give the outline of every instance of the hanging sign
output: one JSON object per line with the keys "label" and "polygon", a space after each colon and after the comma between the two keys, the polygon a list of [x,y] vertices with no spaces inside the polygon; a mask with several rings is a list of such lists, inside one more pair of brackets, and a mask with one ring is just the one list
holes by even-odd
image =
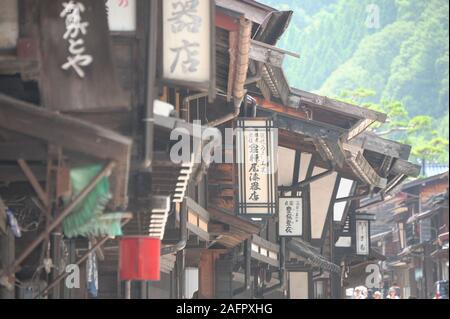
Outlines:
{"label": "hanging sign", "polygon": [[215,91],[215,36],[214,32],[215,28],[214,14],[215,2],[212,0],[164,0],[163,3],[163,73],[163,79],[167,82],[203,90],[208,90],[211,98]]}
{"label": "hanging sign", "polygon": [[130,106],[116,76],[111,47],[111,40],[106,13],[105,1],[91,0],[40,0],[39,5],[40,15],[40,47],[42,59],[42,66],[40,74],[40,81],[42,96],[42,103],[48,109],[65,112],[84,112],[126,109]]}
{"label": "hanging sign", "polygon": [[357,255],[368,255],[369,253],[369,221],[367,220],[356,220],[356,251]]}
{"label": "hanging sign", "polygon": [[109,30],[117,32],[132,32],[136,31],[136,0],[107,0],[106,4],[108,16]]}
{"label": "hanging sign", "polygon": [[272,120],[264,119],[241,119],[236,121],[236,156],[238,179],[237,213],[241,215],[250,215],[253,217],[263,217],[274,214],[276,210],[277,205],[277,154],[278,138],[277,131]]}
{"label": "hanging sign", "polygon": [[279,236],[290,237],[297,237],[302,236],[302,199],[298,197],[279,197]]}

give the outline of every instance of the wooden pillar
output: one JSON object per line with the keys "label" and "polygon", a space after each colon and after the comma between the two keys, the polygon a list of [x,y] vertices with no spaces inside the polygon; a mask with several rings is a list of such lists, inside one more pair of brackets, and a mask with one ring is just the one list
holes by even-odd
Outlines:
{"label": "wooden pillar", "polygon": [[[332,272],[330,274],[330,289],[331,299],[342,299],[341,291],[342,293],[341,274]],[[337,254],[335,246],[336,239],[333,218],[330,218],[330,224],[329,228],[330,232],[329,237],[330,235],[330,248],[331,262],[336,263],[334,264],[340,265],[341,259],[339,255]]]}
{"label": "wooden pillar", "polygon": [[424,288],[424,297],[427,299],[431,298],[433,294],[435,280],[434,279],[434,264],[432,259],[430,255],[432,251],[432,247],[431,244],[427,243],[424,247],[424,257],[423,268]]}
{"label": "wooden pillar", "polygon": [[177,299],[184,299],[185,297],[184,285],[185,257],[185,249],[178,251],[176,255],[176,270],[177,290]]}
{"label": "wooden pillar", "polygon": [[215,296],[215,261],[225,252],[222,250],[205,250],[200,254],[199,273],[199,299],[213,299]]}

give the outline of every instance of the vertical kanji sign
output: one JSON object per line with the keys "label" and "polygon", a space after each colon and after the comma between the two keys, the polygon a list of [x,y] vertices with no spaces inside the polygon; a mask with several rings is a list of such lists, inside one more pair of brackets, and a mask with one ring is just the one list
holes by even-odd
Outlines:
{"label": "vertical kanji sign", "polygon": [[214,9],[215,3],[211,0],[162,0],[163,22],[163,78],[166,83],[185,84],[186,86],[207,91],[213,94],[215,87],[215,68],[214,57],[215,53],[214,36]]}
{"label": "vertical kanji sign", "polygon": [[369,221],[367,220],[356,220],[356,251],[357,255],[368,255],[369,253],[369,244],[370,246],[369,239]]}
{"label": "vertical kanji sign", "polygon": [[236,165],[238,174],[237,201],[237,211],[239,215],[250,215],[253,217],[262,217],[275,214],[277,199],[277,163],[276,158],[278,142],[277,141],[278,136],[277,131],[272,120],[266,119],[239,119],[236,123]]}
{"label": "vertical kanji sign", "polygon": [[279,236],[288,237],[297,237],[302,236],[302,199],[298,197],[280,197],[279,200]]}

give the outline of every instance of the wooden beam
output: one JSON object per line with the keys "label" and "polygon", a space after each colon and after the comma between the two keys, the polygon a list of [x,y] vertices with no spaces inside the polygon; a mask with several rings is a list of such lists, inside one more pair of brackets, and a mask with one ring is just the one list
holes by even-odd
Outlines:
{"label": "wooden beam", "polygon": [[[98,256],[99,261],[104,261],[105,259],[105,254],[101,246],[101,244],[95,251],[97,258]],[[91,240],[92,246],[95,247],[97,245],[98,241],[95,237],[92,237]]]}
{"label": "wooden beam", "polygon": [[271,242],[257,235],[252,235],[251,239],[252,243],[267,250],[278,253],[280,249],[279,245]]}
{"label": "wooden beam", "polygon": [[315,107],[321,108],[328,111],[332,111],[338,113],[350,116],[354,118],[363,119],[371,119],[383,123],[387,120],[387,115],[383,113],[374,111],[369,109],[351,104],[315,94],[295,88],[291,88],[292,94],[296,96],[300,97],[300,103],[304,103],[310,106]]}
{"label": "wooden beam", "polygon": [[240,14],[244,15],[249,19],[255,23],[260,24],[264,23],[267,18],[267,16],[270,12],[266,7],[264,8],[257,3],[258,2],[250,1],[226,0],[216,0],[216,6],[222,9],[225,9],[231,13]]}
{"label": "wooden beam", "polygon": [[404,160],[408,160],[411,152],[411,146],[382,138],[373,133],[364,132],[354,138],[348,142],[349,145],[378,153],[396,158],[399,158]]}
{"label": "wooden beam", "polygon": [[39,73],[40,67],[38,60],[28,60],[22,59],[13,58],[9,59],[0,59],[0,75],[12,75],[19,74],[24,75],[28,77]]}
{"label": "wooden beam", "polygon": [[197,202],[192,199],[188,197],[185,197],[186,201],[187,207],[193,211],[206,221],[209,221],[210,218],[209,213],[207,210],[200,206]]}
{"label": "wooden beam", "polygon": [[285,55],[286,54],[299,58],[299,55],[291,52],[280,49],[274,46],[269,45],[255,40],[252,40],[249,54],[251,59],[255,61],[261,62],[272,66],[280,68],[282,67]]}
{"label": "wooden beam", "polygon": [[208,209],[209,213],[212,220],[216,220],[223,223],[227,224],[245,232],[249,234],[257,234],[260,230],[260,226],[257,224],[251,222],[240,217],[221,212],[214,209]]}
{"label": "wooden beam", "polygon": [[371,125],[376,121],[372,119],[361,119],[354,125],[350,129],[343,140],[348,141],[354,138],[363,132]]}
{"label": "wooden beam", "polygon": [[187,223],[187,229],[194,234],[204,241],[209,242],[210,240],[210,234],[211,233],[207,232],[199,227],[190,223]]}
{"label": "wooden beam", "polygon": [[61,147],[66,150],[70,150],[76,152],[93,156],[99,159],[108,161],[113,160],[118,164],[111,179],[111,185],[113,196],[111,203],[112,207],[123,207],[127,205],[128,180],[132,142],[132,140],[113,131],[104,128],[72,117],[55,112],[0,94],[0,128],[2,128],[43,140],[50,144]]}
{"label": "wooden beam", "polygon": [[263,78],[267,83],[271,89],[273,95],[278,96],[281,100],[283,104],[287,106],[289,103],[289,98],[291,94],[290,88],[286,77],[282,68],[280,67],[273,67],[267,64],[265,64],[262,69],[262,74]]}
{"label": "wooden beam", "polygon": [[308,136],[314,138],[326,139],[337,142],[340,137],[346,131],[344,130],[328,124],[311,120],[303,119],[285,114],[281,112],[266,109],[258,106],[257,108],[258,112],[258,116],[265,117],[275,117],[277,126],[279,129],[283,129],[294,133]]}
{"label": "wooden beam", "polygon": [[393,165],[390,172],[395,175],[400,174],[406,175],[412,177],[416,177],[420,175],[421,170],[421,166],[412,163],[402,159],[397,159]]}
{"label": "wooden beam", "polygon": [[303,119],[307,119],[308,117],[307,113],[299,109],[295,109],[290,107],[287,107],[272,101],[269,101],[265,99],[257,97],[255,97],[258,106],[267,109],[277,112],[287,114],[297,118]]}
{"label": "wooden beam", "polygon": [[18,163],[22,170],[25,175],[32,186],[34,190],[38,196],[41,202],[44,204],[45,208],[48,208],[50,200],[48,195],[42,187],[30,168],[26,162],[22,159],[18,159]]}
{"label": "wooden beam", "polygon": [[351,154],[348,158],[348,163],[353,170],[354,170],[355,174],[361,178],[361,180],[374,187],[384,188],[387,184],[387,179],[380,176],[378,174],[372,167],[369,163],[365,158],[361,150],[356,154]]}
{"label": "wooden beam", "polygon": [[223,12],[219,10],[216,10],[216,18],[215,16],[216,27],[226,30],[230,32],[235,31],[239,31],[240,25],[238,21],[240,20],[236,17],[232,17],[227,15]]}
{"label": "wooden beam", "polygon": [[230,226],[226,224],[218,223],[209,223],[208,227],[208,231],[210,235],[215,236],[219,236],[228,233],[230,230]]}
{"label": "wooden beam", "polygon": [[321,156],[324,161],[327,161],[332,163],[336,163],[339,168],[343,168],[345,161],[345,156],[343,148],[342,148],[340,140],[334,141],[329,141],[328,139],[324,139],[316,138],[313,142],[318,152]]}
{"label": "wooden beam", "polygon": [[56,112],[52,112],[37,106],[0,94],[0,127],[44,140],[52,144],[71,150],[94,156],[101,159],[113,159],[122,161],[130,156],[132,140],[115,132],[103,128]]}
{"label": "wooden beam", "polygon": [[279,267],[279,261],[268,257],[268,256],[263,255],[256,252],[252,250],[251,252],[251,256],[252,258],[264,263],[268,264],[274,267]]}

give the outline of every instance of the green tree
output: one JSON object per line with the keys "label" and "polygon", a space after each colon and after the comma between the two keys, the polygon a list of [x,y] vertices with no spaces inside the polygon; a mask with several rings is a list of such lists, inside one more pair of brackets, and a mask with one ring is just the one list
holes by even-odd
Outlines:
{"label": "green tree", "polygon": [[343,91],[341,95],[336,98],[350,103],[357,104],[370,109],[385,113],[389,116],[385,123],[375,123],[369,128],[374,132],[380,136],[408,144],[412,145],[412,156],[418,163],[424,160],[434,162],[438,162],[443,160],[448,161],[449,142],[447,138],[442,137],[434,128],[433,124],[434,122],[433,118],[429,116],[421,115],[411,117],[408,112],[405,106],[402,102],[393,100],[385,100],[380,103],[365,102],[377,93],[373,90],[360,88],[352,91]]}

